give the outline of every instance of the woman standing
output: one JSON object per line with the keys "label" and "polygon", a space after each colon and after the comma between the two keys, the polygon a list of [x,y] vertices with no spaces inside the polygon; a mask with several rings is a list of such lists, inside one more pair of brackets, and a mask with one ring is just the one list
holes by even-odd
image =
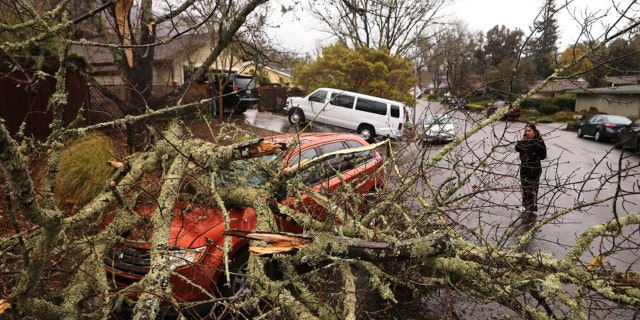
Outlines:
{"label": "woman standing", "polygon": [[539,181],[542,171],[540,161],[546,159],[546,146],[534,123],[528,123],[525,127],[525,132],[521,140],[516,143],[515,149],[519,154],[521,163],[520,168],[520,178],[522,189],[522,205],[525,211],[530,212],[537,212],[537,197],[539,186]]}

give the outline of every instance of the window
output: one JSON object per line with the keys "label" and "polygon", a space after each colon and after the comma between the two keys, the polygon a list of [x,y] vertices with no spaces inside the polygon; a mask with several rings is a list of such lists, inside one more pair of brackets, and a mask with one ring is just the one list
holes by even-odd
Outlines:
{"label": "window", "polygon": [[401,107],[396,105],[392,105],[391,108],[391,117],[395,118],[399,118],[400,116],[400,109]]}
{"label": "window", "polygon": [[355,97],[348,95],[344,94],[332,93],[331,97],[330,104],[337,106],[348,108],[350,109],[353,108],[353,104],[355,99]]}
{"label": "window", "polygon": [[304,161],[305,160],[310,160],[317,157],[319,155],[318,154],[315,148],[311,148],[311,149],[306,150],[293,157],[292,157],[287,166],[292,167]]}
{"label": "window", "polygon": [[310,95],[309,100],[309,101],[316,102],[324,103],[326,99],[327,93],[326,91],[320,90],[321,91],[317,91]]}
{"label": "window", "polygon": [[382,115],[386,115],[387,113],[387,104],[382,102],[376,101],[371,100],[362,98],[358,98],[356,105],[356,110],[358,110],[372,113]]}

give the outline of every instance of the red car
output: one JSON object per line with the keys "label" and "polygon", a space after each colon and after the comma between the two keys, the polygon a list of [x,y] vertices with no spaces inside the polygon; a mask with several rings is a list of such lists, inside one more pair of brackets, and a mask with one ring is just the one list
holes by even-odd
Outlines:
{"label": "red car", "polygon": [[[224,240],[224,218],[220,208],[186,201],[176,202],[173,209],[174,218],[170,230],[170,255],[171,267],[179,276],[171,276],[174,296],[180,301],[198,301],[208,299],[210,294],[225,296],[241,294],[246,286],[245,268],[249,257],[248,240],[232,237],[231,261],[230,270],[233,274],[229,287],[221,275],[224,270],[222,249]],[[341,179],[353,186],[357,186],[356,193],[369,194],[382,187],[383,171],[383,158],[376,150],[367,150],[351,154],[328,158],[318,165],[300,172],[294,179],[299,179],[319,193],[329,195],[341,192],[342,186]],[[267,161],[281,161],[287,168],[332,152],[369,145],[361,137],[351,134],[329,133],[273,136],[270,140],[287,143],[288,151],[262,158]],[[135,245],[129,243],[119,246],[105,261],[108,277],[119,289],[138,281],[150,270],[150,247],[144,240],[151,238],[153,231],[136,229],[123,236],[128,239],[140,241]],[[269,177],[260,173],[259,165],[251,166],[250,162],[234,161],[227,171],[219,171],[216,183],[220,189],[237,189],[238,183],[243,182],[245,187],[264,184]],[[283,193],[276,196],[280,203],[312,216],[317,220],[327,223],[342,223],[340,217],[333,216],[306,194],[297,197]],[[256,211],[250,207],[228,207],[230,228],[250,231],[256,228]],[[280,231],[301,233],[305,227],[288,220],[276,219]],[[154,212],[156,204],[146,204],[135,209],[139,214],[148,217]],[[344,208],[351,208],[345,203]]]}
{"label": "red car", "polygon": [[[497,101],[486,107],[486,114],[487,118],[494,114],[498,109],[506,107],[510,107],[510,104],[505,101]],[[522,110],[520,106],[515,106],[509,111],[510,112],[501,119],[505,120],[516,120],[520,117]]]}

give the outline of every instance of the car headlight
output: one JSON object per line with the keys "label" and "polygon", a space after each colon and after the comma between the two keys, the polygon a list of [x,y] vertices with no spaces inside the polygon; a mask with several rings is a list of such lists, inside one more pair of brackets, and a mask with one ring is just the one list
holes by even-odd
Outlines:
{"label": "car headlight", "polygon": [[199,261],[203,256],[206,249],[206,246],[196,248],[190,249],[183,249],[169,250],[170,267],[172,271],[173,270],[186,266],[186,265],[195,263]]}

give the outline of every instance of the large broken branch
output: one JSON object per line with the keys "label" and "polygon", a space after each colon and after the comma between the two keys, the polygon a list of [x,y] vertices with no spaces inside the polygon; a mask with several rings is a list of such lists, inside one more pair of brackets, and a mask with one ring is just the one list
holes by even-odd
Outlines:
{"label": "large broken branch", "polygon": [[267,242],[269,246],[251,246],[250,251],[257,255],[268,255],[278,253],[291,253],[312,246],[322,246],[324,252],[333,257],[357,259],[369,261],[396,261],[440,255],[444,255],[453,249],[453,241],[447,234],[435,234],[399,243],[368,241],[348,238],[320,236],[306,236],[283,233],[278,233],[255,231],[229,230],[224,233],[225,235],[239,237]]}

